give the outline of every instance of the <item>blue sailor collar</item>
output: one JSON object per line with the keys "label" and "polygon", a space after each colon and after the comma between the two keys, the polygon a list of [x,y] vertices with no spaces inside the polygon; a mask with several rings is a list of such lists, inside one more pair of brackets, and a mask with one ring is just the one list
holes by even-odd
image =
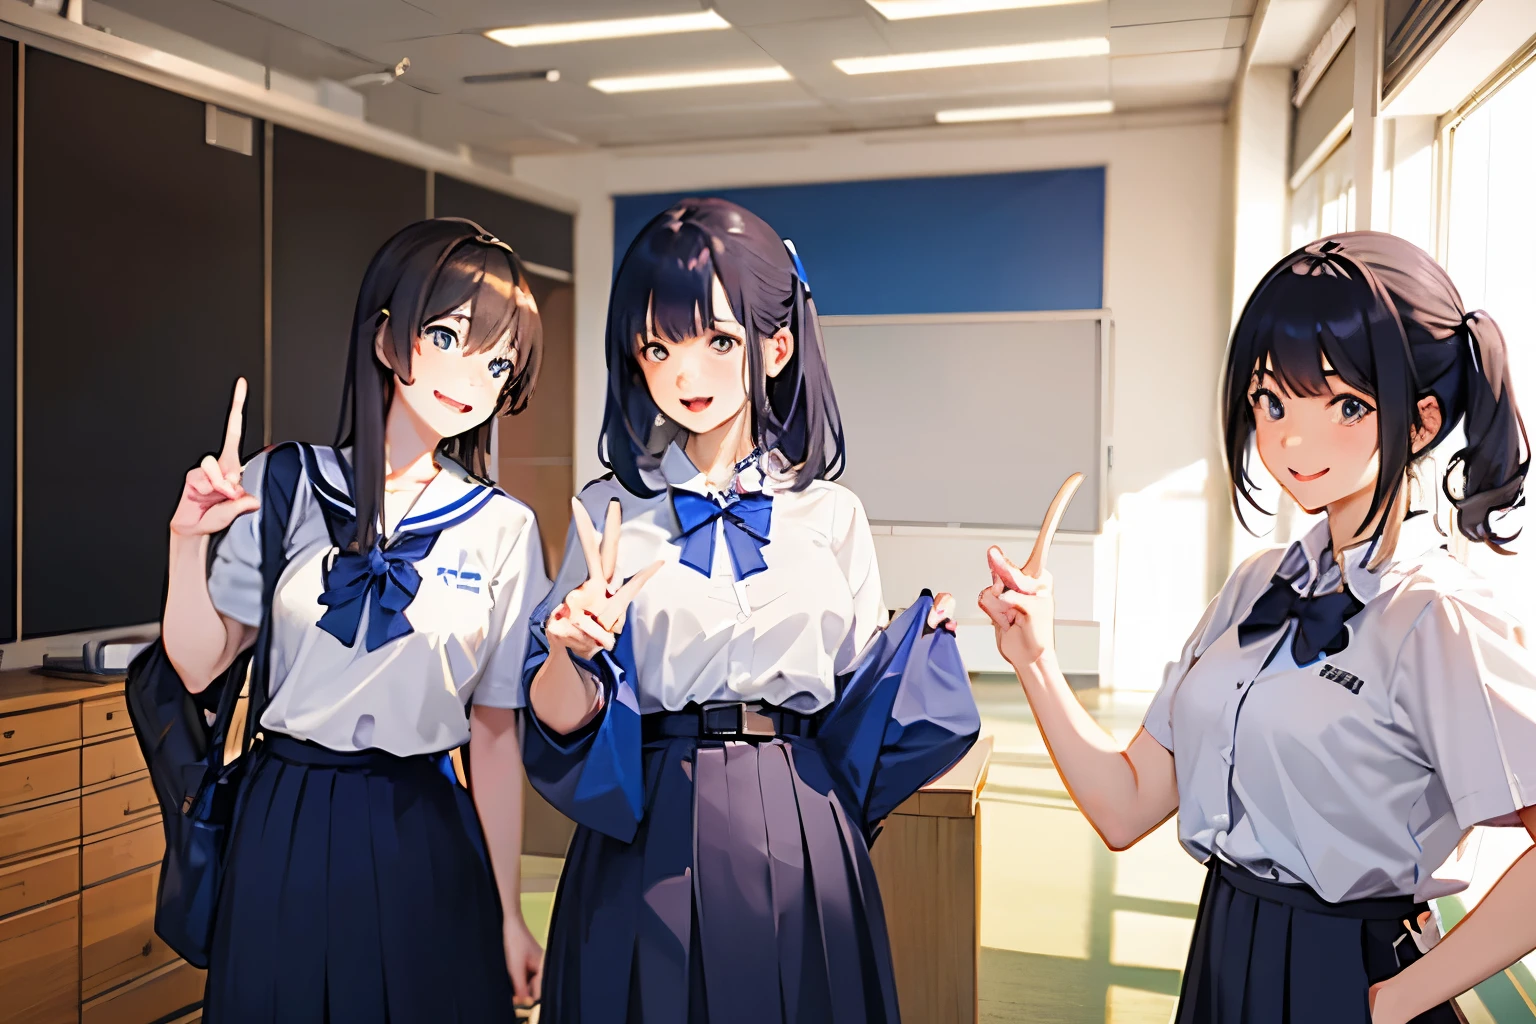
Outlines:
{"label": "blue sailor collar", "polygon": [[1305,595],[1330,593],[1338,589],[1341,575],[1348,590],[1363,603],[1368,603],[1380,594],[1395,569],[1445,545],[1448,541],[1430,512],[1419,512],[1405,520],[1399,531],[1397,543],[1389,559],[1373,570],[1368,567],[1380,544],[1380,539],[1368,540],[1346,549],[1342,569],[1333,557],[1328,522],[1325,518],[1290,545],[1282,559],[1278,574],[1290,580],[1297,592]]}
{"label": "blue sailor collar", "polygon": [[[492,500],[496,489],[473,478],[466,469],[443,454],[435,456],[440,470],[429,482],[408,513],[386,540],[391,543],[396,536],[407,533],[435,533],[468,519]],[[352,497],[353,479],[349,448],[339,450],[331,447],[306,446],[307,464],[314,494],[326,510],[340,519],[355,520],[356,508]]]}

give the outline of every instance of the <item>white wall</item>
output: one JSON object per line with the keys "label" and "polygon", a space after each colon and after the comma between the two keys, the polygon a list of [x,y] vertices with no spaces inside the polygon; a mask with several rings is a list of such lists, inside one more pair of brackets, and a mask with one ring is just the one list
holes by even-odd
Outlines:
{"label": "white wall", "polygon": [[[1206,470],[1214,449],[1217,372],[1228,326],[1230,269],[1222,266],[1225,226],[1222,110],[1200,110],[1105,119],[1102,128],[1034,123],[1023,127],[935,129],[518,158],[513,176],[579,201],[576,234],[576,299],[577,477],[586,480],[602,472],[595,453],[605,390],[603,335],[613,256],[611,195],[904,176],[998,172],[1100,165],[1107,167],[1105,306],[1114,313],[1116,348],[1112,400],[1115,451],[1109,486],[1120,565],[1137,567],[1132,594],[1122,584],[1119,610],[1092,599],[1101,624],[1112,618],[1138,637],[1134,666],[1118,658],[1118,685],[1152,686],[1162,662],[1176,653],[1208,597]],[[946,572],[929,586],[953,590],[966,607],[986,580],[978,551],[975,570]],[[1044,238],[1021,240],[1021,244],[1052,245]],[[1092,579],[1078,584],[1095,594]]]}

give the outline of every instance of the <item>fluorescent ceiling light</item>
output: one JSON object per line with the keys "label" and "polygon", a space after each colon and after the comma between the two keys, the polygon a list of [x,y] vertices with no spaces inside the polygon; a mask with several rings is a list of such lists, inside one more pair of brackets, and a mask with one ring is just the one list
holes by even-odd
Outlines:
{"label": "fluorescent ceiling light", "polygon": [[622,93],[771,82],[792,80],[789,72],[777,65],[772,66],[657,74],[596,79],[589,82],[592,87],[604,93]]}
{"label": "fluorescent ceiling light", "polygon": [[493,29],[484,32],[488,38],[511,47],[533,46],[723,29],[731,27],[729,22],[711,10],[678,14],[521,26]]}
{"label": "fluorescent ceiling light", "polygon": [[939,111],[935,116],[939,123],[959,123],[1112,113],[1114,108],[1111,100],[1099,100],[999,107],[955,109]]}
{"label": "fluorescent ceiling light", "polygon": [[1092,2],[1097,0],[867,0],[868,4],[887,20],[898,20],[1065,5]]}
{"label": "fluorescent ceiling light", "polygon": [[895,72],[1022,62],[1105,55],[1109,53],[1109,40],[1105,37],[1085,38],[965,49],[838,59],[833,61],[834,66],[848,75]]}

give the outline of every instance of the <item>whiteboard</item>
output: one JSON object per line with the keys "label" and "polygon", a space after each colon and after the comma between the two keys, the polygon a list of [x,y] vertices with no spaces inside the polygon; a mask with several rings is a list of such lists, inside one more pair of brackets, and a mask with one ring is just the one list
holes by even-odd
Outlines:
{"label": "whiteboard", "polygon": [[1109,364],[1107,312],[1086,311],[1051,314],[991,314],[821,318],[827,359],[845,430],[848,467],[839,480],[859,495],[872,522],[1038,528],[1058,485],[1075,471],[1087,478],[1062,520],[1062,530],[1095,533],[1102,528],[1109,439],[1107,425]]}

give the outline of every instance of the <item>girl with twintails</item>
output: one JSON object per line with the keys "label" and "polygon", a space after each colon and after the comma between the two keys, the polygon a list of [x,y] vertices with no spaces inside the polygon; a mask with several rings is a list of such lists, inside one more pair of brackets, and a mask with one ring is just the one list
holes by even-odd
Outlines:
{"label": "girl with twintails", "polygon": [[544,1024],[876,1024],[898,1020],[889,942],[867,848],[881,818],[966,752],[980,723],[951,630],[948,595],[922,596],[888,627],[871,532],[857,496],[832,481],[843,461],[842,432],[809,287],[793,249],[754,214],[720,199],[689,199],[653,218],[627,250],[613,284],[607,334],[609,386],[600,451],[612,472],[581,491],[559,577],[533,618],[525,760],[532,784],[577,823],[552,913],[542,1011]]}
{"label": "girl with twintails", "polygon": [[1436,874],[1472,826],[1521,825],[1536,836],[1536,659],[1518,643],[1514,623],[1483,583],[1448,554],[1446,525],[1410,498],[1413,469],[1459,425],[1465,439],[1442,482],[1463,536],[1501,552],[1512,538],[1498,520],[1520,502],[1528,464],[1525,434],[1510,385],[1504,337],[1486,312],[1467,312],[1446,273],[1425,252],[1389,234],[1358,232],[1331,236],[1286,256],[1260,282],[1234,330],[1221,385],[1226,458],[1234,505],[1261,508],[1249,465],[1255,451],[1269,473],[1302,508],[1327,516],[1296,543],[1255,554],[1234,572],[1165,676],[1138,734],[1123,749],[1077,703],[1061,674],[1052,642],[1053,594],[1048,574],[1020,572],[994,548],[988,555],[995,582],[979,598],[996,628],[999,649],[1015,667],[1063,780],[1081,810],[1111,849],[1127,849],[1176,811],[1183,848],[1208,867],[1175,1021],[1186,1024],[1456,1021],[1451,999],[1536,948],[1536,853],[1523,856],[1449,936],[1442,939],[1426,901],[1460,891],[1466,883]]}
{"label": "girl with twintails", "polygon": [[[265,614],[270,638],[265,705],[258,713],[261,734],[241,784],[214,928],[204,1014],[210,1024],[348,1021],[410,1023],[511,1021],[514,995],[530,997],[538,983],[539,951],[520,914],[521,770],[516,722],[529,612],[548,587],[532,511],[483,480],[495,414],[522,410],[535,382],[541,347],[539,318],[520,262],[511,249],[467,220],[436,219],[407,226],[379,249],[363,277],[354,320],[337,446],[278,446],[240,466],[238,453],[245,382],[238,384],[223,452],[192,471],[171,522],[170,581],[163,625],[164,649],[189,690],[200,692],[254,641]],[[261,517],[287,511],[275,595],[264,609]],[[446,752],[470,743],[474,802],[454,779]],[[282,459],[293,467],[292,499],[261,486]]]}

